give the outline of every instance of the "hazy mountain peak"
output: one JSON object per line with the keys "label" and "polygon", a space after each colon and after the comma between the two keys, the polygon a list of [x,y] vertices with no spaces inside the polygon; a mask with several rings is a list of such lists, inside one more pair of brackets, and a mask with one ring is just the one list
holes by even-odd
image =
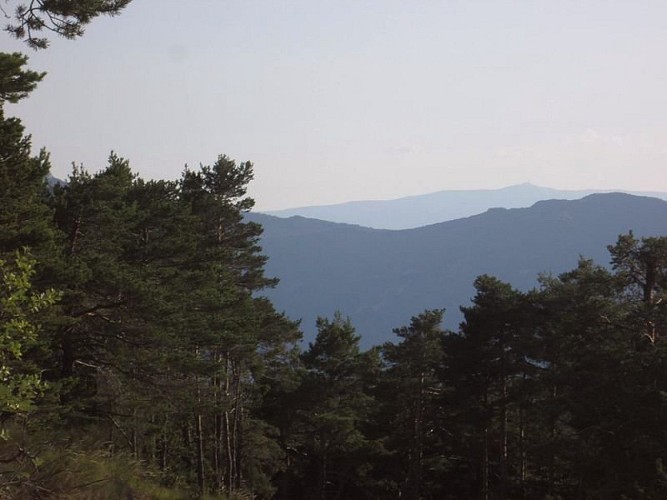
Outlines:
{"label": "hazy mountain peak", "polygon": [[[346,223],[381,229],[402,229],[420,227],[440,222],[468,217],[483,213],[492,208],[516,208],[529,207],[540,200],[553,199],[573,200],[582,198],[590,194],[604,192],[600,190],[562,190],[536,185],[528,182],[497,189],[467,190],[447,190],[389,200],[355,201],[332,205],[302,207],[268,212],[266,213],[280,217],[301,216],[334,222]],[[667,193],[630,193],[638,195],[648,195],[667,200]]]}

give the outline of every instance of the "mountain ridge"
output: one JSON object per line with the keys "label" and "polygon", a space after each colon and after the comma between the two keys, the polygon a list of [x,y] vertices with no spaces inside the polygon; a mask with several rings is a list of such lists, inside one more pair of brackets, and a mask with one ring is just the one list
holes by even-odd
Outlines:
{"label": "mountain ridge", "polygon": [[445,325],[453,329],[460,320],[459,306],[468,304],[473,292],[472,282],[479,274],[492,274],[522,290],[537,286],[538,273],[559,274],[575,267],[580,256],[591,258],[601,265],[608,265],[607,245],[614,243],[619,235],[632,230],[637,237],[667,235],[667,201],[618,193],[601,193],[574,200],[544,200],[526,208],[494,209],[468,217],[405,230],[384,230],[303,218],[280,218],[264,214],[250,214],[249,219],[261,223],[266,229],[260,243],[269,259],[266,266],[267,275],[278,277],[281,281],[277,288],[266,293],[276,306],[295,319],[302,318],[306,340],[312,340],[316,316],[330,316],[337,310],[350,317],[361,335],[363,344],[370,346],[391,338],[392,329],[408,323],[411,316],[427,309],[446,308]]}
{"label": "mountain ridge", "polygon": [[447,190],[386,200],[372,200],[352,201],[336,204],[308,206],[261,212],[283,218],[298,215],[327,221],[361,225],[378,229],[407,229],[470,216],[482,213],[491,208],[520,208],[532,206],[535,202],[550,199],[579,199],[592,194],[610,194],[616,192],[622,192],[638,196],[648,196],[667,200],[667,193],[659,192],[630,192],[615,190],[562,190],[525,183],[497,189],[463,190]]}

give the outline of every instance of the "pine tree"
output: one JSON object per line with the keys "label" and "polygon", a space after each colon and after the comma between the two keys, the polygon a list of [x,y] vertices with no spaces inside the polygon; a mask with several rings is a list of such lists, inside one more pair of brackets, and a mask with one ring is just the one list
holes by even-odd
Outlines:
{"label": "pine tree", "polygon": [[444,310],[432,310],[413,317],[409,326],[395,329],[394,333],[400,338],[399,344],[387,343],[382,346],[382,355],[387,367],[382,377],[381,386],[385,396],[378,417],[386,419],[384,426],[388,434],[385,446],[391,455],[388,479],[395,482],[395,492],[405,499],[438,498],[443,494],[442,472],[447,465],[445,455],[445,434],[446,418],[440,404],[445,389],[439,376],[445,356],[442,343],[445,333],[441,328]]}
{"label": "pine tree", "polygon": [[[32,49],[45,49],[48,45],[48,39],[40,35],[43,30],[71,39],[76,38],[83,35],[85,26],[95,18],[101,15],[116,15],[132,1],[130,0],[78,0],[74,2],[70,0],[30,0],[28,4],[11,0],[9,4],[15,4],[11,10],[14,12],[13,21],[4,29],[17,39],[24,40]],[[3,9],[4,17],[9,17]]]}
{"label": "pine tree", "polygon": [[19,119],[5,116],[4,102],[15,103],[28,95],[44,75],[24,69],[27,58],[19,54],[0,53],[0,256],[12,256],[15,251],[24,247],[32,247],[37,258],[43,260],[53,251],[52,244],[54,236],[51,224],[52,215],[47,206],[47,192],[45,178],[49,171],[48,155],[43,151],[36,157],[31,156],[31,138],[25,135],[23,127]]}
{"label": "pine tree", "polygon": [[459,455],[467,463],[465,467],[478,486],[478,490],[469,493],[482,499],[495,498],[509,498],[517,494],[513,492],[519,480],[520,430],[521,413],[517,398],[518,386],[523,378],[522,374],[526,368],[521,339],[523,319],[521,312],[522,295],[507,284],[487,275],[478,277],[474,284],[477,291],[471,307],[461,307],[466,320],[461,326],[461,337],[452,336],[446,344],[449,360],[444,379],[456,389],[450,401],[459,408],[457,412],[459,434],[455,437],[460,447]]}
{"label": "pine tree", "polygon": [[[340,313],[335,313],[333,320],[319,318],[317,322],[318,335],[301,357],[304,369],[302,381],[297,391],[297,408],[295,421],[291,430],[291,440],[296,450],[294,466],[298,469],[297,476],[298,486],[292,486],[289,491],[293,495],[314,499],[343,498],[366,498],[362,488],[365,466],[375,446],[364,433],[364,425],[374,402],[365,389],[364,376],[364,367],[367,363],[367,355],[359,351],[359,339],[349,319],[344,319]],[[287,491],[282,491],[280,498],[287,498]]]}

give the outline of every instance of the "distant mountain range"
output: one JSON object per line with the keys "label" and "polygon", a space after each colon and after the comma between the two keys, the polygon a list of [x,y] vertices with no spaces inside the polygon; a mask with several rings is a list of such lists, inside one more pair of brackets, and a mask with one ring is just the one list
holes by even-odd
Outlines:
{"label": "distant mountain range", "polygon": [[[517,208],[528,207],[541,200],[555,199],[568,200],[580,199],[591,194],[609,192],[598,190],[559,190],[525,183],[495,190],[450,190],[392,200],[358,201],[332,205],[310,206],[266,212],[267,214],[282,217],[300,216],[342,223],[355,224],[380,229],[407,229],[471,216],[482,213],[491,208]],[[629,192],[629,194],[654,197],[667,200],[667,192]]]}
{"label": "distant mountain range", "polygon": [[[396,231],[373,229],[354,225],[334,223],[300,217],[283,218],[262,214],[249,214],[249,218],[264,225],[262,247],[269,258],[266,275],[279,277],[281,281],[277,288],[266,293],[278,308],[294,319],[301,318],[306,340],[313,340],[315,320],[318,315],[330,316],[337,310],[350,317],[361,336],[364,346],[371,346],[392,338],[392,328],[407,324],[411,316],[432,308],[446,308],[445,325],[454,328],[462,318],[458,306],[468,304],[473,293],[473,280],[482,273],[491,274],[524,290],[535,286],[538,273],[550,272],[557,274],[574,268],[581,255],[603,264],[610,260],[605,246],[615,243],[619,234],[633,230],[636,236],[667,236],[667,202],[660,199],[613,193],[589,195],[581,199],[540,201],[529,208],[493,209],[474,216],[412,229]],[[527,190],[535,190],[530,186],[522,186]]]}

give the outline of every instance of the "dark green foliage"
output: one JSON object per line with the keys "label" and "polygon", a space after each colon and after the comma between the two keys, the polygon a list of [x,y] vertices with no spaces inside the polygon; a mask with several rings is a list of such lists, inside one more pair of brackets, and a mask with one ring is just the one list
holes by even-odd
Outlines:
{"label": "dark green foliage", "polygon": [[13,5],[13,15],[12,22],[5,27],[6,31],[19,40],[24,40],[32,49],[45,49],[48,45],[48,39],[39,35],[45,30],[72,40],[84,34],[85,26],[95,18],[101,15],[118,15],[132,0],[29,0],[26,4],[22,1],[16,2],[12,0],[8,3]]}
{"label": "dark green foliage", "polygon": [[637,327],[644,329],[645,340],[655,347],[663,340],[667,326],[666,307],[664,303],[664,298],[667,291],[667,239],[654,237],[644,238],[637,240],[631,232],[626,235],[620,235],[616,245],[610,245],[609,250],[612,256],[612,265],[618,277],[620,286],[624,287],[626,298],[631,305],[632,311],[632,319],[637,323]]}
{"label": "dark green foliage", "polygon": [[19,120],[15,118],[6,118],[0,105],[0,255],[7,255],[25,246],[32,247],[38,257],[42,257],[42,250],[49,246],[54,237],[51,221],[51,212],[46,204],[47,191],[45,181],[45,177],[49,171],[48,155],[42,151],[36,158],[31,155],[30,137],[24,135],[24,129]]}
{"label": "dark green foliage", "polygon": [[[257,239],[262,228],[243,221],[242,213],[253,205],[251,200],[243,197],[246,183],[253,177],[250,163],[239,165],[224,157],[197,172],[186,171],[182,183],[146,182],[133,175],[128,162],[112,154],[105,169],[93,175],[76,167],[65,186],[56,186],[52,196],[36,196],[37,186],[42,188],[44,171],[8,170],[6,174],[17,190],[7,194],[10,210],[2,211],[3,248],[7,253],[22,244],[42,249],[47,241],[53,254],[40,279],[56,285],[63,291],[59,312],[45,331],[45,353],[31,352],[23,361],[37,363],[59,400],[45,399],[40,414],[55,428],[85,428],[94,435],[106,436],[108,453],[125,452],[160,470],[165,481],[204,492],[249,491],[264,499],[272,494],[271,478],[283,465],[283,452],[277,445],[277,430],[256,417],[263,394],[270,384],[265,377],[289,353],[289,346],[300,337],[294,324],[276,312],[268,301],[253,294],[276,281],[264,277]],[[20,153],[12,157],[32,166],[27,153],[29,143],[18,133],[2,139]],[[32,236],[31,224],[44,229],[44,237]],[[28,211],[24,222],[15,218]]]}
{"label": "dark green foliage", "polygon": [[394,333],[401,339],[398,344],[386,343],[381,349],[387,367],[381,377],[377,393],[382,396],[382,404],[376,415],[386,433],[385,445],[388,455],[383,458],[383,465],[376,475],[386,474],[384,496],[397,496],[408,499],[437,498],[442,494],[441,474],[447,462],[443,452],[446,448],[444,432],[447,426],[447,415],[440,411],[440,402],[445,388],[439,376],[439,371],[444,361],[442,342],[445,333],[441,328],[444,310],[432,310],[413,317],[409,326],[395,329]]}
{"label": "dark green foliage", "polygon": [[[285,343],[295,339],[294,328],[261,299],[253,298],[252,293],[273,282],[262,277],[263,258],[256,256],[257,225],[245,225],[240,214],[251,202],[240,198],[251,175],[251,166],[244,163],[237,173],[235,163],[222,157],[213,168],[203,167],[200,172],[186,171],[182,184],[148,183],[133,178],[127,162],[112,155],[108,168],[92,177],[77,170],[57,198],[57,220],[69,238],[66,250],[74,280],[65,299],[71,320],[61,334],[62,376],[71,381],[66,401],[85,413],[96,412],[138,457],[148,452],[175,481],[195,481],[201,491],[232,491],[246,487],[246,462],[252,471],[252,489],[265,491],[267,481],[250,459],[244,461],[246,443],[270,439],[271,430],[253,422],[254,388],[249,384],[258,373],[265,357],[275,355]],[[113,390],[114,384],[131,388],[132,398]],[[182,476],[183,467],[197,474]]]}
{"label": "dark green foliage", "polygon": [[454,388],[445,401],[456,409],[452,416],[454,427],[459,429],[452,435],[457,481],[464,473],[467,477],[469,494],[486,499],[494,490],[500,498],[515,497],[518,492],[513,489],[514,478],[521,475],[521,456],[524,452],[521,437],[523,382],[529,369],[521,340],[523,321],[521,306],[523,297],[509,285],[489,276],[481,276],[475,282],[476,294],[471,307],[462,308],[465,318],[460,334],[450,336],[445,345],[449,360],[443,372],[446,382]]}
{"label": "dark green foliage", "polygon": [[375,352],[361,353],[359,349],[359,338],[349,320],[337,313],[332,320],[319,318],[317,324],[318,334],[316,339],[301,356],[302,367],[295,385],[282,389],[283,402],[291,405],[280,419],[281,441],[288,455],[288,468],[279,478],[277,498],[300,498],[317,499],[340,498],[358,499],[369,498],[367,488],[367,473],[378,446],[366,434],[369,416],[376,403],[367,390],[367,368],[372,361]]}
{"label": "dark green foliage", "polygon": [[6,102],[15,103],[24,98],[29,94],[44,77],[46,73],[39,73],[23,69],[28,60],[27,56],[17,53],[8,54],[0,52],[0,109]]}

